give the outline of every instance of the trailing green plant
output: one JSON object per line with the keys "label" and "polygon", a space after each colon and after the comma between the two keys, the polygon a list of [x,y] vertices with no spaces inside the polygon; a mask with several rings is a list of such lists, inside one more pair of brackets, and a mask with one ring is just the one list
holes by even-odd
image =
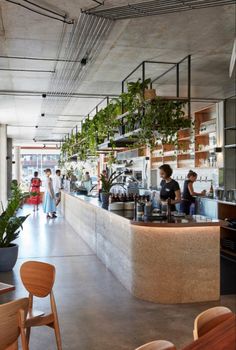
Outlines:
{"label": "trailing green plant", "polygon": [[118,185],[123,186],[123,183],[118,183],[114,181],[122,174],[122,172],[116,173],[118,172],[114,172],[107,178],[105,175],[101,174],[100,176],[100,180],[102,184],[102,193],[109,194],[113,186]]}
{"label": "trailing green plant", "polygon": [[145,111],[143,116],[140,120],[140,131],[138,137],[137,145],[142,145],[146,144],[152,148],[154,148],[160,140],[162,144],[173,144],[177,145],[178,140],[177,133],[180,129],[187,128],[191,127],[191,120],[185,117],[184,107],[185,103],[180,101],[170,100],[164,100],[159,97],[151,102],[144,103],[144,109]]}
{"label": "trailing green plant", "polygon": [[23,216],[17,216],[17,211],[20,207],[24,198],[28,196],[28,194],[23,194],[23,193],[18,185],[12,184],[12,190],[11,197],[8,203],[6,208],[0,216],[0,248],[6,248],[10,246],[12,242],[18,237],[23,224],[29,215]]}
{"label": "trailing green plant", "polygon": [[126,145],[131,148],[146,145],[152,148],[159,142],[173,144],[177,144],[177,131],[184,128],[188,128],[192,125],[190,119],[185,118],[184,106],[184,102],[172,100],[166,100],[159,97],[151,101],[145,101],[144,96],[144,92],[148,87],[152,80],[146,79],[143,83],[140,78],[137,82],[129,82],[127,85],[127,92],[122,93],[118,98],[111,100],[109,104],[104,108],[99,110],[92,119],[88,118],[84,120],[81,131],[73,135],[63,143],[61,150],[61,162],[76,153],[79,160],[84,161],[90,156],[95,156],[99,145],[109,138],[112,148],[115,144],[114,139],[122,125],[121,120],[116,117],[123,112],[127,112],[124,117],[125,125],[125,133],[138,129],[139,133],[135,136],[131,136],[133,142],[133,146]]}

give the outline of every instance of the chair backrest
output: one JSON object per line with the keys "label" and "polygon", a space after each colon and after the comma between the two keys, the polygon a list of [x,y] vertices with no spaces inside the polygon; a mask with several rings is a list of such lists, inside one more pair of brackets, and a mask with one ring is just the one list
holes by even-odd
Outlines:
{"label": "chair backrest", "polygon": [[24,285],[28,292],[35,296],[40,297],[46,297],[51,291],[53,287],[55,279],[55,268],[53,265],[41,262],[35,261],[29,261],[22,264],[20,271],[21,278]]}
{"label": "chair backrest", "polygon": [[171,342],[163,340],[156,340],[158,341],[153,341],[143,345],[140,347],[135,350],[176,350],[176,347]]}
{"label": "chair backrest", "polygon": [[0,305],[0,350],[4,350],[16,342],[20,334],[19,321],[19,311],[22,310],[24,311],[25,319],[28,311],[29,298],[23,298],[11,302]]}
{"label": "chair backrest", "polygon": [[194,322],[194,328],[193,332],[194,340],[196,340],[208,332],[222,322],[223,322],[227,319],[232,316],[232,312],[229,308],[220,306],[212,308],[211,308],[203,312],[197,316]]}

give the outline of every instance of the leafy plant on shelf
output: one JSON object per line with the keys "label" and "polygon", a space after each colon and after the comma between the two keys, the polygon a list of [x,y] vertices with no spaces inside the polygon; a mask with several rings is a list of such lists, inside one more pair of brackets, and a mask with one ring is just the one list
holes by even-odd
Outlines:
{"label": "leafy plant on shelf", "polygon": [[191,120],[185,117],[184,107],[185,103],[181,101],[167,100],[158,97],[150,103],[144,103],[145,113],[143,118],[142,118],[140,127],[141,129],[138,136],[138,140],[137,144],[140,145],[144,144],[148,145],[153,149],[157,144],[159,140],[163,144],[177,144],[178,140],[177,134],[178,130],[185,128],[189,128],[191,125]]}
{"label": "leafy plant on shelf", "polygon": [[23,216],[17,216],[17,211],[20,207],[24,198],[28,196],[28,194],[23,194],[19,186],[12,184],[12,192],[11,197],[8,203],[6,208],[0,216],[0,248],[5,248],[9,247],[14,240],[18,237],[23,224],[29,215]]}
{"label": "leafy plant on shelf", "polygon": [[145,101],[144,97],[144,93],[145,89],[147,89],[149,84],[151,83],[151,79],[146,79],[143,83],[140,78],[135,82],[131,82],[127,83],[127,92],[121,94],[120,98],[123,109],[127,113],[125,117],[125,132],[129,132],[135,129],[139,128],[141,120],[143,116],[143,106]]}
{"label": "leafy plant on shelf", "polygon": [[[111,100],[109,104],[104,108],[99,110],[92,119],[88,118],[84,120],[81,131],[74,135],[64,142],[61,149],[62,159],[68,158],[75,154],[77,154],[79,160],[85,161],[89,155],[95,156],[99,145],[109,138],[111,145],[115,146],[114,138],[119,129],[126,133],[138,129],[139,133],[135,136],[129,136],[134,142],[132,147],[148,145],[153,149],[158,142],[174,144],[177,144],[177,131],[181,129],[191,127],[191,121],[184,117],[184,103],[180,101],[170,100],[165,100],[159,97],[149,101],[145,101],[144,92],[148,87],[152,80],[146,79],[143,83],[140,79],[135,82],[129,82],[127,85],[127,92],[122,93],[119,98]],[[125,131],[122,125],[121,119],[117,119],[117,115],[121,115],[122,111],[126,113],[124,117]]]}

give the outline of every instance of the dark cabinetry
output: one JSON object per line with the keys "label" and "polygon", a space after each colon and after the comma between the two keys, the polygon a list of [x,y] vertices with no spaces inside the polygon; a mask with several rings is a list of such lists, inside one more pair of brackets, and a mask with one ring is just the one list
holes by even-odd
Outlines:
{"label": "dark cabinetry", "polygon": [[225,170],[224,175],[224,181],[225,189],[236,189],[236,98],[235,96],[226,100],[225,99],[224,114],[224,135],[225,143],[224,152],[224,161],[225,165],[224,170]]}

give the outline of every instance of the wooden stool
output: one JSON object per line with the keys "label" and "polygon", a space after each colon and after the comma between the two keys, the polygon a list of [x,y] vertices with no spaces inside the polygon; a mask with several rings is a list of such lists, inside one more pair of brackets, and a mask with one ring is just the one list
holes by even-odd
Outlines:
{"label": "wooden stool", "polygon": [[[40,326],[46,325],[52,328],[54,328],[57,346],[57,350],[62,350],[62,346],[57,311],[56,305],[52,288],[54,284],[55,278],[55,267],[52,265],[46,263],[34,261],[30,261],[25,263],[21,266],[20,273],[22,281],[25,287],[29,293],[29,311],[27,319],[25,323],[26,331],[27,342],[29,343],[30,335],[30,331],[31,327]],[[35,296],[41,298],[47,297],[49,295],[50,297],[51,313],[46,315],[42,312],[36,311],[33,310],[33,297]]]}

